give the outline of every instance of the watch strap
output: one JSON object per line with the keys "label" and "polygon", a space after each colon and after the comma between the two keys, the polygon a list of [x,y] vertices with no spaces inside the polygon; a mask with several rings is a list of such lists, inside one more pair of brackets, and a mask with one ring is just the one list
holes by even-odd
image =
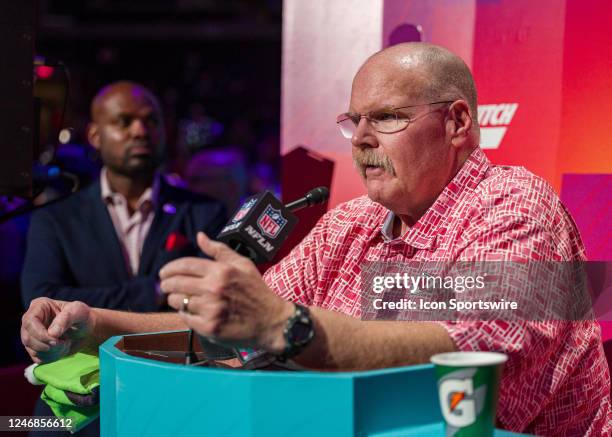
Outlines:
{"label": "watch strap", "polygon": [[[281,355],[277,358],[281,361],[285,361],[301,353],[306,346],[308,346],[314,337],[314,325],[308,308],[302,305],[294,303],[294,312],[290,318],[288,319],[284,330],[285,348]],[[306,329],[307,333],[303,339],[297,340],[295,339],[294,332],[297,328],[302,329]]]}

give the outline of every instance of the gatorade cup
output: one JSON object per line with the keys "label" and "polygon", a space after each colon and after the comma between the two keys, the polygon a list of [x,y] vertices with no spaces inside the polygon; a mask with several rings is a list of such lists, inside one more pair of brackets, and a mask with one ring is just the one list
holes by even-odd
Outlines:
{"label": "gatorade cup", "polygon": [[435,367],[440,406],[446,425],[446,436],[492,436],[494,430],[499,388],[503,367],[508,358],[505,354],[493,352],[452,352],[433,355],[431,361]]}

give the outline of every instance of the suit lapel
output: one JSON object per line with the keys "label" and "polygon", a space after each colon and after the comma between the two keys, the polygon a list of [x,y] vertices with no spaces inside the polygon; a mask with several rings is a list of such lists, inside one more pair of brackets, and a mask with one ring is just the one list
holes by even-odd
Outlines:
{"label": "suit lapel", "polygon": [[161,175],[160,188],[158,200],[156,206],[154,219],[148,234],[145,240],[141,256],[139,268],[139,274],[144,274],[149,273],[157,256],[166,249],[163,246],[169,235],[174,230],[176,230],[188,208],[188,203],[173,201],[168,194],[169,188]]}
{"label": "suit lapel", "polygon": [[105,263],[109,263],[115,273],[117,274],[120,281],[125,281],[130,277],[123,254],[123,250],[121,246],[114,226],[106,206],[101,197],[100,185],[99,181],[93,184],[89,192],[91,207],[89,217],[89,222],[92,229],[91,235],[95,237],[98,249],[102,252],[101,258]]}

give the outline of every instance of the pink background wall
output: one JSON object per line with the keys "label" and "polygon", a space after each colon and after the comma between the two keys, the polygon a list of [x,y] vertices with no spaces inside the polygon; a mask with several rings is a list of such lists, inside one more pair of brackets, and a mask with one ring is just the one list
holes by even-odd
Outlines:
{"label": "pink background wall", "polygon": [[[335,121],[337,115],[347,110],[349,101],[352,78],[365,58],[380,49],[382,26],[383,0],[328,1],[324,0],[285,0],[283,10],[282,98],[281,107],[281,153],[286,154],[300,144],[334,161],[335,169],[331,189],[330,206],[363,193],[362,185],[353,168],[350,158],[351,144],[339,134]],[[296,175],[293,169],[283,169],[289,173],[283,176],[283,186],[287,186]]]}

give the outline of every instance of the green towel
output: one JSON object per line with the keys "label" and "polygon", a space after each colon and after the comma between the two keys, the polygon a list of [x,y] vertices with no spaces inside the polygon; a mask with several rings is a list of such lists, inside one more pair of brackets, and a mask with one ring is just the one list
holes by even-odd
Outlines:
{"label": "green towel", "polygon": [[37,379],[46,385],[41,397],[50,407],[56,417],[72,419],[72,426],[70,430],[74,434],[99,416],[99,405],[87,406],[79,405],[71,400],[79,397],[67,395],[66,391],[80,395],[90,395],[97,391],[99,386],[99,358],[94,355],[78,352],[54,362],[37,366],[34,370],[34,374]]}

